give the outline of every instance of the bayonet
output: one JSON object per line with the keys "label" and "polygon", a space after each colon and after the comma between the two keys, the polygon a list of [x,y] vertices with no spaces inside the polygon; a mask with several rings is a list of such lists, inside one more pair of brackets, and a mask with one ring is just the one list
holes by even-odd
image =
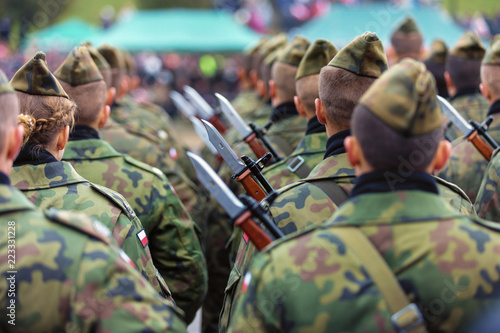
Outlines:
{"label": "bayonet", "polygon": [[215,155],[219,155],[217,150],[210,141],[206,130],[204,125],[201,121],[201,120],[195,117],[190,117],[190,121],[192,122],[194,129],[197,134],[202,140],[210,151]]}
{"label": "bayonet", "polygon": [[[260,213],[264,210],[253,209],[255,205],[254,201],[249,208],[241,202],[230,190],[227,186],[202,158],[188,151],[187,153],[193,164],[198,178],[200,181],[210,193],[219,203],[223,208],[237,227],[241,227],[245,233],[254,244],[259,251],[263,249],[272,242],[268,234],[258,225],[253,221],[252,216],[254,210],[259,216],[258,217],[272,234],[276,238],[284,237],[282,233],[265,214]],[[248,197],[245,201],[248,202]]]}
{"label": "bayonet", "polygon": [[183,115],[186,119],[190,119],[192,117],[196,115],[196,112],[192,105],[179,93],[176,91],[170,91],[170,96],[173,102],[176,107]]}
{"label": "bayonet", "polygon": [[199,117],[210,122],[216,127],[218,131],[224,134],[227,130],[227,127],[214,111],[213,109],[205,100],[195,89],[187,85],[183,87],[183,88],[187,98],[192,104],[198,112]]}

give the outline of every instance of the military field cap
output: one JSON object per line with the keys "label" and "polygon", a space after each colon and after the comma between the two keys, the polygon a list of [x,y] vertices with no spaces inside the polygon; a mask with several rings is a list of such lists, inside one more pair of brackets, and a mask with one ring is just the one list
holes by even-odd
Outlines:
{"label": "military field cap", "polygon": [[442,40],[434,40],[431,46],[431,50],[429,55],[427,59],[425,60],[430,61],[432,61],[439,64],[445,64],[447,55],[448,53],[448,49],[444,41]]}
{"label": "military field cap", "polygon": [[262,63],[267,66],[272,66],[273,63],[276,62],[283,50],[282,48],[279,48],[275,50],[267,55],[264,59]]}
{"label": "military field cap", "polygon": [[482,64],[485,65],[493,65],[500,66],[500,38],[498,38],[493,42],[490,47],[487,51],[483,59]]}
{"label": "military field cap", "polygon": [[120,69],[125,70],[125,62],[123,54],[117,48],[107,45],[102,45],[102,46],[98,48],[99,53],[103,56],[106,61],[107,61],[111,68],[116,68]]}
{"label": "military field cap", "polygon": [[394,33],[400,32],[406,34],[412,33],[416,33],[420,34],[420,31],[415,21],[410,17],[408,17],[395,29]]}
{"label": "military field cap", "polygon": [[450,50],[449,55],[452,56],[465,59],[481,60],[483,58],[486,51],[484,46],[480,38],[476,33],[471,31],[467,31],[459,40],[452,50]]}
{"label": "military field cap", "polygon": [[110,69],[110,65],[97,49],[89,42],[84,42],[86,43],[82,43],[82,46],[86,47],[88,50],[94,62],[100,71],[101,70]]}
{"label": "military field cap", "polygon": [[330,42],[324,39],[317,39],[313,44],[309,46],[305,54],[301,60],[299,64],[295,80],[297,80],[306,76],[314,75],[320,73],[322,67],[326,66],[332,58],[336,55],[338,51],[334,45]]}
{"label": "military field cap", "polygon": [[13,77],[10,83],[15,90],[33,95],[54,96],[69,98],[68,96],[54,75],[49,70],[45,59],[46,55],[40,51],[35,54],[36,55],[20,68]]}
{"label": "military field cap", "polygon": [[60,80],[71,85],[73,87],[104,80],[104,79],[89,53],[87,48],[83,46],[79,46],[74,48],[69,54],[68,56],[58,69],[53,74]]}
{"label": "military field cap", "polygon": [[327,65],[347,70],[357,75],[378,78],[388,67],[386,54],[381,41],[376,33],[366,32],[362,35],[357,37],[350,43],[340,50]]}
{"label": "military field cap", "polygon": [[132,76],[136,74],[136,63],[134,58],[133,55],[126,51],[122,51],[124,60],[125,62],[125,68],[127,71],[129,76]]}
{"label": "military field cap", "polygon": [[305,54],[310,44],[309,40],[303,37],[299,36],[295,36],[293,40],[285,47],[278,57],[277,62],[285,63],[292,66],[297,67]]}
{"label": "military field cap", "polygon": [[8,79],[4,72],[1,69],[0,72],[0,94],[6,93],[13,92],[15,91],[10,84]]}
{"label": "military field cap", "polygon": [[435,82],[432,74],[428,71],[423,63],[410,59],[406,59],[387,70],[377,81],[375,81],[372,85],[359,101],[359,104],[363,105],[390,127],[402,135],[408,137],[426,134],[439,128],[442,124],[441,109],[436,97],[436,92]]}
{"label": "military field cap", "polygon": [[267,37],[262,37],[256,42],[258,43],[252,43],[246,47],[245,48],[242,52],[246,55],[252,55],[258,52],[261,47],[269,40]]}
{"label": "military field cap", "polygon": [[264,57],[275,51],[277,49],[281,47],[287,43],[287,36],[285,33],[281,33],[277,35],[276,35],[266,42],[260,47],[258,52]]}

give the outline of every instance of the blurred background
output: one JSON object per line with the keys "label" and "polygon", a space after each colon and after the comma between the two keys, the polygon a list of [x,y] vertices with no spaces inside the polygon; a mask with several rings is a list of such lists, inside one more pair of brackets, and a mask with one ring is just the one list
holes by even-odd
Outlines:
{"label": "blurred background", "polygon": [[339,48],[364,31],[376,31],[386,46],[396,23],[409,14],[414,18],[422,31],[425,45],[429,46],[435,38],[443,38],[450,47],[466,29],[474,30],[487,42],[490,36],[500,32],[500,2],[496,0],[409,0],[377,1],[355,0],[330,1],[324,0],[97,0],[0,0],[0,66],[10,78],[22,64],[38,50],[46,52],[49,65],[54,70],[73,47],[84,41],[90,41],[98,46],[105,43],[130,51],[136,59],[142,87],[134,92],[136,99],[154,102],[164,107],[172,116],[177,113],[168,96],[171,89],[180,90],[186,83],[198,90],[210,103],[214,103],[213,92],[219,92],[231,99],[237,92],[237,79],[236,70],[243,50],[264,35],[284,31],[291,36],[299,34],[311,39],[327,38]]}

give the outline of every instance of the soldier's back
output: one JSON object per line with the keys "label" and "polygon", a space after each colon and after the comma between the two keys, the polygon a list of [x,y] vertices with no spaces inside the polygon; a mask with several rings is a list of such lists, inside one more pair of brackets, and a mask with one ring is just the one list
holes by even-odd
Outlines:
{"label": "soldier's back", "polygon": [[[472,120],[476,121],[480,123],[486,119],[489,107],[489,103],[485,98],[480,92],[473,92],[473,93],[461,95],[452,99],[451,102],[452,105],[467,121]],[[447,131],[447,135],[453,140],[454,140],[464,135],[456,127],[452,125]]]}

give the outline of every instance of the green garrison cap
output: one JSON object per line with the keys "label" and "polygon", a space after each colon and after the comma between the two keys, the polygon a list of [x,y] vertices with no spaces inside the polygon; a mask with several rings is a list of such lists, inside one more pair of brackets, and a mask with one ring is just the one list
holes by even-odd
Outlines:
{"label": "green garrison cap", "polygon": [[320,73],[322,67],[326,66],[329,62],[338,52],[338,51],[334,45],[328,41],[324,39],[318,39],[311,45],[310,45],[302,59],[299,64],[295,80],[297,80],[306,76],[314,75]]}
{"label": "green garrison cap", "polygon": [[359,103],[365,106],[374,114],[389,126],[402,135],[408,137],[426,134],[439,128],[442,124],[441,109],[436,97],[436,92],[435,82],[432,74],[428,71],[423,63],[410,59],[406,59],[388,70],[377,80],[373,84],[362,97]]}
{"label": "green garrison cap", "polygon": [[449,53],[450,56],[466,59],[480,60],[483,58],[486,51],[484,46],[480,38],[476,33],[471,31],[467,31],[459,40],[455,46]]}
{"label": "green garrison cap", "polygon": [[420,34],[420,31],[416,23],[411,17],[408,17],[395,29],[394,33],[399,32],[406,34],[412,33],[416,33]]}
{"label": "green garrison cap", "polygon": [[431,46],[430,54],[426,60],[428,61],[432,61],[438,64],[445,64],[447,55],[448,53],[448,49],[444,41],[442,40],[434,40]]}
{"label": "green garrison cap", "polygon": [[282,53],[278,56],[277,62],[284,63],[296,67],[298,67],[299,64],[304,55],[305,54],[310,43],[306,38],[299,36],[295,36],[291,43],[290,43],[284,48]]}
{"label": "green garrison cap", "polygon": [[261,46],[258,52],[264,57],[265,57],[287,43],[287,36],[285,33],[281,33],[277,35],[276,35],[266,42]]}
{"label": "green garrison cap", "polygon": [[89,42],[87,42],[80,44],[85,47],[86,47],[94,62],[97,66],[99,70],[103,70],[111,68],[109,64],[106,60],[93,45]]}
{"label": "green garrison cap", "polygon": [[8,79],[5,74],[1,69],[0,72],[0,94],[6,93],[13,92],[15,91],[10,84]]}
{"label": "green garrison cap", "polygon": [[491,45],[489,49],[487,51],[483,59],[482,64],[483,65],[493,65],[500,66],[500,38],[497,38]]}
{"label": "green garrison cap", "polygon": [[111,68],[116,68],[120,69],[125,70],[125,62],[123,54],[117,48],[107,45],[102,45],[102,46],[98,48],[99,53],[102,55],[107,62]]}
{"label": "green garrison cap", "polygon": [[386,55],[381,41],[375,33],[366,32],[362,35],[357,37],[350,43],[339,51],[333,59],[327,64],[330,66],[336,67],[347,70],[357,75],[377,78],[388,68]]}
{"label": "green garrison cap", "polygon": [[83,46],[79,46],[74,48],[69,54],[68,56],[58,69],[53,74],[60,80],[69,84],[73,87],[104,80],[104,79],[89,53],[87,48]]}
{"label": "green garrison cap", "polygon": [[276,62],[280,55],[283,51],[283,49],[280,48],[276,49],[267,55],[264,59],[262,63],[267,66],[272,66],[273,63]]}
{"label": "green garrison cap", "polygon": [[45,59],[46,55],[40,51],[35,54],[36,55],[20,68],[13,77],[10,83],[15,90],[29,94],[34,95],[55,96],[68,98],[68,96],[54,75],[49,70]]}
{"label": "green garrison cap", "polygon": [[245,48],[242,52],[246,55],[251,55],[249,56],[256,54],[262,47],[265,43],[269,41],[269,38],[265,37],[261,37],[256,43],[252,43],[246,47]]}

